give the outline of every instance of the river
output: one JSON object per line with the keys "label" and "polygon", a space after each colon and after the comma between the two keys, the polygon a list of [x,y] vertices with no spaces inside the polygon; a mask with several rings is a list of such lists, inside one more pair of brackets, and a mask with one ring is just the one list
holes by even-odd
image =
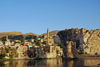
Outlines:
{"label": "river", "polygon": [[81,58],[69,60],[65,60],[61,58],[55,59],[50,59],[36,60],[14,60],[4,61],[0,61],[0,67],[85,67],[89,66],[93,67],[97,67],[100,62],[100,58],[98,57],[94,58],[90,57],[91,58]]}

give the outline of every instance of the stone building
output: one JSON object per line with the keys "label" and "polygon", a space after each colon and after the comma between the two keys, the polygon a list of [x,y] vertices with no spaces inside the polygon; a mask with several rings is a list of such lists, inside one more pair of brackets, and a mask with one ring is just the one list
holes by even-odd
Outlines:
{"label": "stone building", "polygon": [[5,41],[5,45],[8,46],[12,45],[11,44],[11,42],[9,41]]}
{"label": "stone building", "polygon": [[3,45],[3,43],[4,42],[0,41],[0,45]]}

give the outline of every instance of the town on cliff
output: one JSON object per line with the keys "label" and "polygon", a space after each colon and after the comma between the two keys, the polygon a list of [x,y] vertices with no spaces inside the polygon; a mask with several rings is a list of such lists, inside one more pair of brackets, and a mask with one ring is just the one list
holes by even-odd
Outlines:
{"label": "town on cliff", "polygon": [[[35,59],[54,58],[61,57],[65,59],[67,59],[78,58],[78,54],[86,54],[86,56],[95,56],[93,55],[99,56],[100,54],[99,49],[100,51],[99,45],[100,47],[100,32],[99,28],[98,30],[88,30],[83,28],[81,29],[71,28],[73,29],[67,29],[69,30],[65,29],[67,30],[57,31],[57,33],[55,34],[50,34],[49,29],[47,29],[47,33],[46,34],[41,36],[42,37],[35,37],[35,39],[32,35],[33,38],[24,39],[18,38],[13,39],[9,38],[12,36],[9,35],[3,36],[0,41],[0,59]],[[21,37],[21,35],[17,35],[15,36]]]}

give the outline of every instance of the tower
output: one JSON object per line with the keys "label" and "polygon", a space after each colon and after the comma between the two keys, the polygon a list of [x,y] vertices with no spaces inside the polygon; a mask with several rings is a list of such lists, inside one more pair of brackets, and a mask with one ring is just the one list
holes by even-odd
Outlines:
{"label": "tower", "polygon": [[6,39],[8,40],[8,35],[6,35]]}
{"label": "tower", "polygon": [[47,45],[49,45],[49,29],[47,29]]}

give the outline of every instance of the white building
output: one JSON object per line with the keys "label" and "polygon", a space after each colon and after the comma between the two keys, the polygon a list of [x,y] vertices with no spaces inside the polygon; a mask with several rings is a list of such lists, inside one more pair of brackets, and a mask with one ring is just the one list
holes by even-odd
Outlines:
{"label": "white building", "polygon": [[31,40],[33,43],[35,39],[31,39]]}

